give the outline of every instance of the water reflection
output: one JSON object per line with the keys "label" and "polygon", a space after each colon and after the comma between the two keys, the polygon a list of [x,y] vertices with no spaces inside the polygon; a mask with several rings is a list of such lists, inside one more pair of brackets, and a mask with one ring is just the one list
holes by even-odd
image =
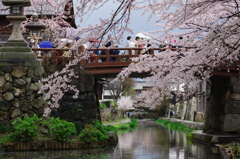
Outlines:
{"label": "water reflection", "polygon": [[211,147],[201,144],[194,143],[186,140],[185,133],[170,130],[161,126],[153,121],[145,120],[141,120],[137,129],[119,135],[119,144],[115,147],[110,147],[102,149],[71,150],[59,151],[46,151],[24,152],[9,152],[0,154],[2,156],[1,159],[221,159],[220,155],[217,148]]}

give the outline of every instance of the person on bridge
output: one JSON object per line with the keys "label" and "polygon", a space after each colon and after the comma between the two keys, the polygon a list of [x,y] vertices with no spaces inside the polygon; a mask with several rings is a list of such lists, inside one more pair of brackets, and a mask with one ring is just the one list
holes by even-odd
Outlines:
{"label": "person on bridge", "polygon": [[[106,55],[106,50],[101,50],[100,55]],[[106,57],[102,58],[101,57],[102,62],[106,62]],[[102,48],[106,48],[106,47],[103,43]]]}
{"label": "person on bridge", "polygon": [[[141,47],[140,42],[140,37],[137,36],[135,39],[135,40],[134,44],[135,42],[135,47],[138,47],[136,48]],[[135,55],[139,55],[141,50],[136,50],[135,53]]]}
{"label": "person on bridge", "polygon": [[[135,47],[135,43],[132,41],[131,40],[131,36],[129,36],[127,37],[126,46],[127,48],[131,48]],[[127,49],[126,54],[127,55],[129,55],[129,51]],[[132,55],[134,55],[134,50],[132,50]]]}
{"label": "person on bridge", "polygon": [[[119,55],[120,51],[118,50],[111,50],[110,53],[110,55]],[[118,61],[118,58],[116,57],[110,57],[110,61]],[[118,46],[114,46],[114,48],[118,48]]]}

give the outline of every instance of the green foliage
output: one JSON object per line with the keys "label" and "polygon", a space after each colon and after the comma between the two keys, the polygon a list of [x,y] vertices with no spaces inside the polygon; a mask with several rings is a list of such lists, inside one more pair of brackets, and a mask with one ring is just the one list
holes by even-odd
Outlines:
{"label": "green foliage", "polygon": [[157,118],[156,122],[162,125],[171,128],[169,129],[185,132],[192,132],[195,130],[186,127],[186,126],[183,125],[179,123],[174,123],[169,121],[158,119]]}
{"label": "green foliage", "polygon": [[130,125],[130,127],[137,127],[138,125],[138,121],[136,119],[132,118],[131,117],[131,122],[129,123]]}
{"label": "green foliage", "polygon": [[59,140],[62,141],[68,140],[70,135],[76,133],[76,129],[74,124],[61,119],[52,117],[49,121],[43,120],[42,118],[38,118],[36,114],[34,114],[33,117],[31,117],[25,116],[23,120],[20,118],[15,119],[12,123],[12,124],[14,127],[14,134],[22,141],[28,141],[33,139],[33,137],[39,137],[40,132],[39,134],[40,127],[44,125],[48,125],[51,131],[49,132],[52,134]]}
{"label": "green foliage", "polygon": [[21,141],[27,141],[32,140],[33,137],[36,137],[40,135],[36,132],[38,132],[40,128],[40,123],[41,123],[43,119],[42,118],[38,118],[36,114],[34,114],[33,117],[26,116],[25,115],[23,120],[20,118],[15,119],[12,123],[13,127],[14,125],[14,130],[17,136],[18,135],[21,139]]}
{"label": "green foliage", "polygon": [[70,135],[76,134],[76,128],[74,124],[75,123],[68,122],[64,120],[59,119],[61,118],[56,118],[52,117],[48,122],[49,126],[50,129],[52,134],[55,135],[56,139],[60,141],[66,141],[68,140]]}
{"label": "green foliage", "polygon": [[111,100],[107,100],[107,102],[110,102],[113,107],[117,106],[117,103]]}
{"label": "green foliage", "polygon": [[76,130],[76,135],[80,134],[80,133],[83,129],[82,125],[78,124],[79,123],[74,123]]}
{"label": "green foliage", "polygon": [[105,126],[103,126],[107,131],[108,132],[117,132],[118,130],[115,126],[109,125]]}
{"label": "green foliage", "polygon": [[20,141],[19,135],[15,133],[11,133],[11,134],[4,135],[0,137],[0,145],[7,145],[7,143],[16,142]]}
{"label": "green foliage", "polygon": [[128,124],[125,124],[115,125],[116,128],[120,130],[125,129],[130,129],[130,124],[126,123]]}
{"label": "green foliage", "polygon": [[79,134],[79,136],[80,140],[84,142],[89,143],[100,141],[104,141],[104,140],[108,139],[108,136],[104,134],[93,125],[91,124],[85,124],[83,131]]}
{"label": "green foliage", "polygon": [[129,130],[137,127],[138,125],[138,121],[136,119],[132,119],[131,117],[131,122],[129,123],[116,125],[112,125],[104,126],[105,127],[111,131],[120,132],[123,130],[125,131],[123,132],[129,131]]}
{"label": "green foliage", "polygon": [[101,124],[99,120],[94,120],[96,121],[93,121],[95,127],[99,130],[104,134],[107,134],[109,132],[108,129],[107,129]]}
{"label": "green foliage", "polygon": [[103,103],[101,103],[99,107],[100,108],[106,108],[106,105]]}
{"label": "green foliage", "polygon": [[0,125],[0,133],[9,133],[14,131],[12,130],[14,130],[12,126],[10,126]]}

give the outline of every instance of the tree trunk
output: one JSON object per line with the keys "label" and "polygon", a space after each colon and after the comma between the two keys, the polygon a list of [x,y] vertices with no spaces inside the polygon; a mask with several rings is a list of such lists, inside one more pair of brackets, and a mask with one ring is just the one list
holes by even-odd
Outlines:
{"label": "tree trunk", "polygon": [[230,86],[230,77],[222,77],[214,76],[210,78],[210,80],[211,84],[209,97],[207,100],[207,106],[205,116],[205,125],[203,131],[204,133],[213,134],[223,134],[224,114],[224,110],[227,99],[227,94],[229,90]]}

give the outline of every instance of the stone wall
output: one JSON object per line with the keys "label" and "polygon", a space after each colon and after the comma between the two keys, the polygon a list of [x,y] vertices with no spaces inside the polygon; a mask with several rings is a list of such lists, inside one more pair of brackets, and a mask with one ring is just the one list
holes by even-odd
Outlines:
{"label": "stone wall", "polygon": [[38,82],[40,79],[43,72],[43,67],[35,67],[13,66],[2,66],[0,69],[0,125],[8,125],[16,118],[22,116],[35,114],[42,115],[43,113],[45,102],[43,99],[42,95],[37,93],[41,86]]}
{"label": "stone wall", "polygon": [[112,107],[108,108],[102,108],[100,109],[101,119],[102,122],[113,121],[115,121],[122,117],[121,113],[120,113]]}

